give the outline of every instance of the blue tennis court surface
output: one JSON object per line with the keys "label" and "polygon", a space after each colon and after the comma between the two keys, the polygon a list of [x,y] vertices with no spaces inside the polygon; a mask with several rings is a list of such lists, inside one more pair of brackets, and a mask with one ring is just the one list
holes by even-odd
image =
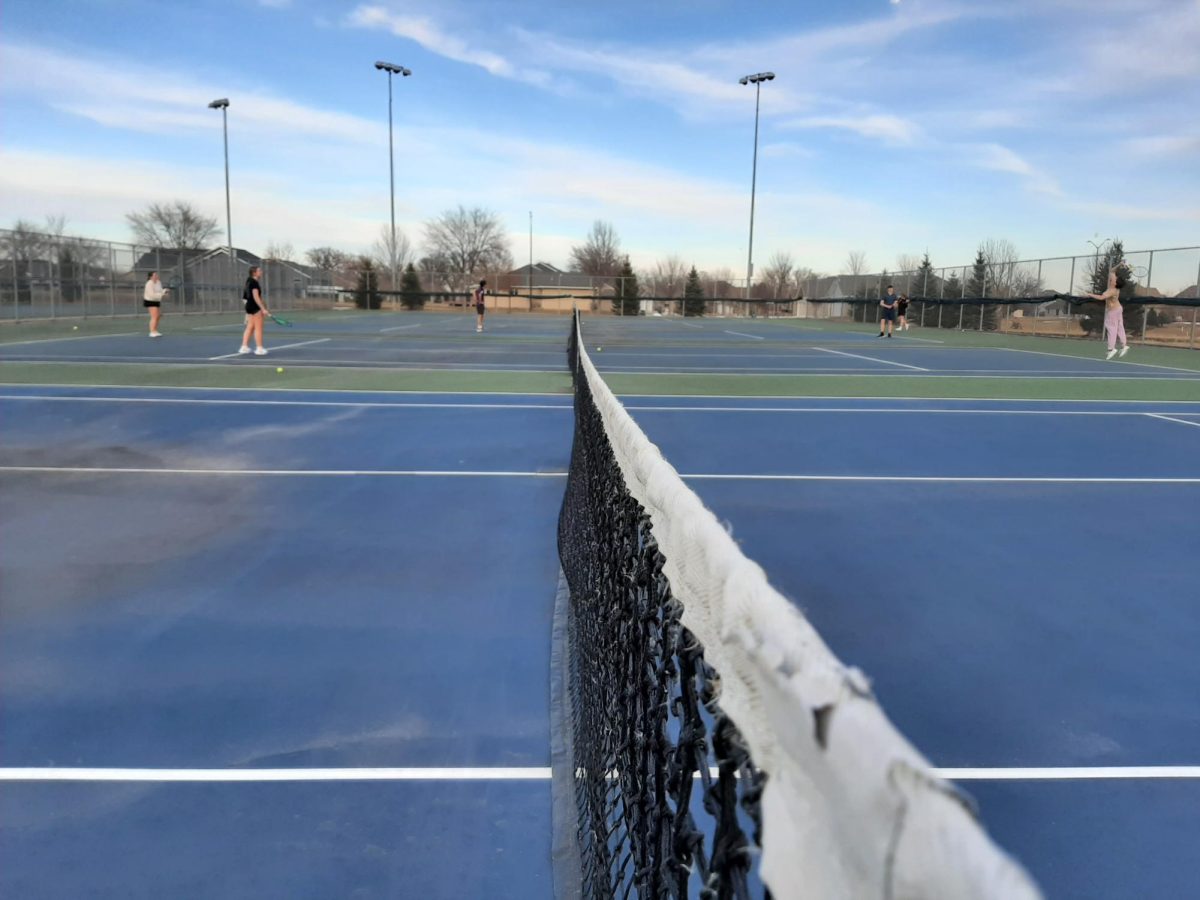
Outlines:
{"label": "blue tennis court surface", "polygon": [[[558,570],[555,529],[571,442],[571,397],[551,394],[392,393],[2,385],[0,739],[4,770],[150,770],[144,780],[8,781],[0,785],[1,895],[67,897],[552,897],[548,693],[550,628]],[[1197,772],[1200,619],[1193,561],[1200,490],[1200,402],[860,399],[642,395],[622,398],[639,425],[844,661],[863,668],[896,726],[979,802],[984,824],[1053,897],[1186,897],[1192,886],[1187,860],[1200,840],[1200,776],[1162,778],[1165,766]],[[783,372],[1195,380],[1196,371],[996,348],[966,348],[757,323],[639,321],[629,330],[589,330],[592,358],[607,372]],[[229,357],[231,326],[190,329],[153,342],[140,333],[0,346],[3,360],[289,365],[563,369],[562,320],[514,320],[481,336],[460,333],[465,318],[420,319],[425,338],[380,334],[389,317],[304,322],[307,332],[263,361]],[[190,781],[186,773],[237,773],[246,780]]]}
{"label": "blue tennis court surface", "polygon": [[[1004,377],[1044,378],[1049,377],[1144,379],[1200,381],[1200,370],[1138,360],[1138,347],[1126,359],[1105,361],[1099,351],[1093,357],[1008,347],[965,347],[950,345],[933,328],[881,340],[870,332],[822,330],[798,324],[804,320],[713,320],[698,324],[677,320],[644,319],[626,323],[589,322],[585,333],[595,364],[604,373],[774,375],[991,378]],[[193,320],[178,320],[163,338],[150,339],[141,331],[0,343],[0,362],[142,363],[146,364],[381,368],[435,370],[561,372],[564,316],[490,316],[487,332],[477,335],[466,316],[329,313],[287,328],[275,327],[268,332],[268,358],[238,356],[241,326],[234,322],[218,325],[195,325]]]}

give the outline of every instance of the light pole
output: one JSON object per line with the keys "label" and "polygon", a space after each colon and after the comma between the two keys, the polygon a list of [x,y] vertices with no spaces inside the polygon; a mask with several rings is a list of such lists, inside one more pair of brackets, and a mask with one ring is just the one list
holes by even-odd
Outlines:
{"label": "light pole", "polygon": [[208,109],[221,109],[223,121],[224,149],[225,183],[227,222],[227,248],[231,266],[234,267],[234,257],[231,232],[231,218],[230,195],[228,141],[227,118],[227,110],[230,101],[226,98],[221,98],[208,103]]}
{"label": "light pole", "polygon": [[395,197],[394,184],[394,155],[392,127],[392,76],[398,74],[404,77],[410,76],[412,71],[402,66],[378,60],[375,64],[376,69],[386,72],[388,76],[389,155],[390,197],[390,218],[391,226],[390,257],[392,276],[392,290],[396,290],[397,284],[396,259]]}
{"label": "light pole", "polygon": [[742,77],[738,82],[743,85],[754,84],[756,88],[756,100],[751,200],[746,295],[746,300],[750,299],[753,269],[753,237],[755,202],[758,133],[759,127],[759,106],[761,87],[761,82],[773,80],[776,76],[773,72],[763,72]]}

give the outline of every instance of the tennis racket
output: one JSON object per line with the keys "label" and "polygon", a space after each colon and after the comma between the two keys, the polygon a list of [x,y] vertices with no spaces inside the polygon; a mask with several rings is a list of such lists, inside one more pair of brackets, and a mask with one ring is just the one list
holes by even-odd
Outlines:
{"label": "tennis racket", "polygon": [[177,291],[183,284],[183,280],[181,276],[175,275],[168,280],[166,287],[173,292]]}
{"label": "tennis racket", "polygon": [[271,313],[270,317],[275,324],[286,327],[293,327],[293,322],[277,315]]}

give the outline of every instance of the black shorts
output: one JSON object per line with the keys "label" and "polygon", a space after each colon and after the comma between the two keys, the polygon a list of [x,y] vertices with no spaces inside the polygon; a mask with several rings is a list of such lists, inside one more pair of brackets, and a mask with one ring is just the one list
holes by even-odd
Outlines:
{"label": "black shorts", "polygon": [[478,315],[485,315],[485,305],[481,304],[476,304],[475,308]]}
{"label": "black shorts", "polygon": [[144,300],[142,305],[146,308],[160,308],[161,304],[160,301],[156,301]]}
{"label": "black shorts", "polygon": [[906,317],[908,308],[908,305],[898,306],[898,315],[901,317]]}
{"label": "black shorts", "polygon": [[880,312],[880,320],[894,321],[896,316],[896,311],[894,307],[889,308],[887,307],[881,307]]}
{"label": "black shorts", "polygon": [[244,309],[248,315],[253,315],[261,312],[261,308],[253,301],[246,301]]}

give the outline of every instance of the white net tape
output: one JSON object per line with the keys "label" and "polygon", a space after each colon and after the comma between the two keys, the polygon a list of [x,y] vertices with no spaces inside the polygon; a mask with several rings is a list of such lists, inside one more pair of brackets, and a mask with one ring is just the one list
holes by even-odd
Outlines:
{"label": "white net tape", "polygon": [[721,677],[720,705],[743,735],[754,763],[768,776],[762,801],[763,831],[761,877],[776,898],[887,898],[891,900],[970,900],[974,898],[1038,898],[1040,893],[1023,870],[991,842],[960,794],[933,773],[927,761],[891,724],[873,697],[866,676],[838,660],[797,608],[771,587],[761,567],[746,558],[722,526],[640,429],[599,376],[579,338],[579,357],[630,491],[650,517],[673,594],[683,605],[682,623],[703,643],[705,659]]}

